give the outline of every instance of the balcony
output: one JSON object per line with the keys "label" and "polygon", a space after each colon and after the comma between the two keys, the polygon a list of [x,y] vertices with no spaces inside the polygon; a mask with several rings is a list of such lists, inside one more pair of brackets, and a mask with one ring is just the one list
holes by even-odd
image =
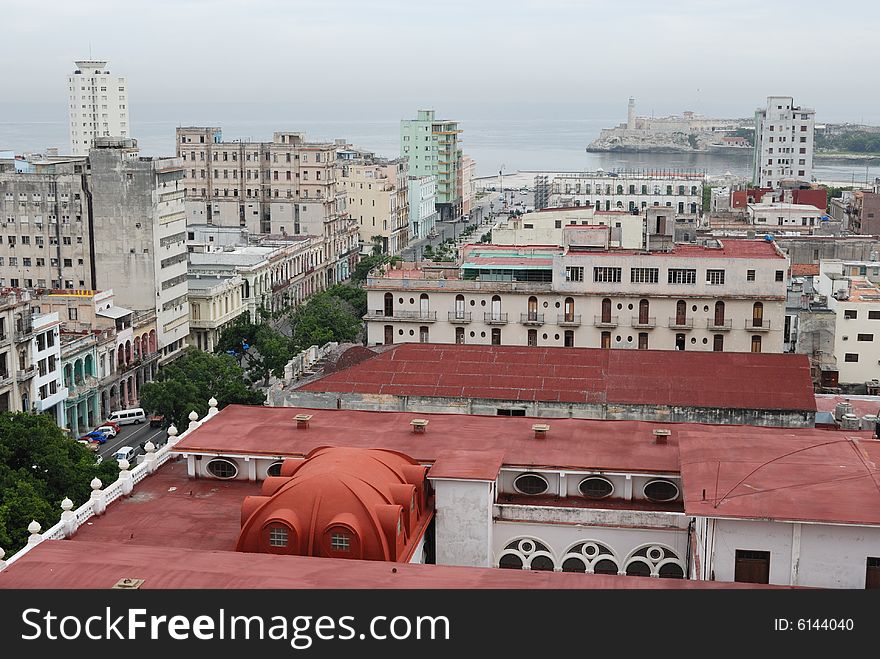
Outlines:
{"label": "balcony", "polygon": [[682,318],[670,317],[669,320],[668,327],[671,329],[693,329],[693,318]]}
{"label": "balcony", "polygon": [[448,319],[450,323],[458,323],[462,324],[466,323],[470,323],[472,319],[472,312],[465,312],[448,312]]}
{"label": "balcony", "polygon": [[36,370],[34,364],[24,369],[17,370],[16,375],[16,382],[24,382],[34,377],[36,373]]}
{"label": "balcony", "polygon": [[13,383],[13,378],[9,372],[0,372],[0,387],[4,387]]}
{"label": "balcony", "polygon": [[567,314],[558,314],[557,321],[557,325],[565,327],[576,327],[581,325],[581,315]]}
{"label": "balcony", "polygon": [[594,316],[594,324],[596,327],[611,328],[615,328],[619,325],[617,316],[602,317],[604,316]]}
{"label": "balcony", "polygon": [[650,329],[656,327],[656,318],[652,317],[641,318],[639,317],[632,317],[631,324],[632,328],[645,329]]}
{"label": "balcony", "polygon": [[387,315],[381,309],[374,312],[368,312],[365,318],[366,320],[381,321],[421,322],[435,322],[437,319],[437,312],[406,311],[400,310],[393,311],[392,315]]}
{"label": "balcony", "polygon": [[530,313],[526,313],[524,314],[520,314],[520,323],[524,325],[528,325],[539,326],[544,324],[544,314]]}
{"label": "balcony", "polygon": [[730,331],[732,328],[732,319],[726,319],[719,322],[713,318],[707,319],[707,329],[713,331]]}
{"label": "balcony", "polygon": [[745,329],[749,331],[770,331],[770,321],[765,319],[756,319],[747,319],[745,322]]}
{"label": "balcony", "polygon": [[484,314],[484,320],[485,324],[492,325],[503,325],[508,323],[508,313],[494,313],[488,312]]}

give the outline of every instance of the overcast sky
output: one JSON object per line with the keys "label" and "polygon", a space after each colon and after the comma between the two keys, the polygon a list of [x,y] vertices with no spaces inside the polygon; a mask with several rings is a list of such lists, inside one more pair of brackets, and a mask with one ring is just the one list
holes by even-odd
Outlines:
{"label": "overcast sky", "polygon": [[354,117],[360,104],[382,103],[395,107],[453,107],[490,102],[511,108],[524,101],[537,113],[543,103],[622,107],[616,118],[624,119],[626,96],[636,96],[640,114],[666,114],[688,109],[716,115],[749,116],[768,94],[791,94],[799,104],[817,108],[819,120],[880,122],[880,2],[790,0],[652,0],[179,0],[71,1],[0,0],[2,95],[5,101],[65,103],[65,79],[77,58],[108,59],[111,71],[127,75],[132,103],[223,102],[245,101],[322,104],[344,102]]}

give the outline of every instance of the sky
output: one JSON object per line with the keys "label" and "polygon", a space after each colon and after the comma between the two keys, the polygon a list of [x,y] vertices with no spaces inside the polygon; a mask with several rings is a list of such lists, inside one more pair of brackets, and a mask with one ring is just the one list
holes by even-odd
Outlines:
{"label": "sky", "polygon": [[627,96],[636,96],[639,114],[673,114],[687,109],[716,116],[750,116],[769,94],[793,95],[798,104],[816,108],[819,121],[858,121],[880,123],[879,41],[880,2],[841,0],[834,2],[775,0],[663,0],[431,0],[127,0],[111,1],[0,0],[3,84],[0,93],[0,114],[12,104],[64,104],[63,82],[77,59],[107,59],[110,70],[127,76],[132,106],[168,108],[184,103],[297,104],[329,118],[408,116],[418,107],[445,108],[448,115],[499,113],[517,117],[582,116],[591,109],[623,120]]}

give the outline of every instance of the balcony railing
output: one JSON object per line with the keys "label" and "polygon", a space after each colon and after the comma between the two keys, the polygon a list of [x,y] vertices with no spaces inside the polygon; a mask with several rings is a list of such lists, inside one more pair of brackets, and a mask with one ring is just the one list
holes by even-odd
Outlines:
{"label": "balcony railing", "polygon": [[423,312],[421,311],[413,311],[397,310],[393,311],[392,315],[386,315],[382,309],[367,313],[366,320],[387,320],[409,322],[433,322],[437,320],[437,311],[432,311]]}
{"label": "balcony railing", "polygon": [[639,317],[632,317],[631,324],[632,328],[656,328],[656,318],[652,317],[641,318]]}
{"label": "balcony railing", "polygon": [[449,322],[454,323],[470,323],[472,319],[472,312],[465,312],[448,312],[448,318]]}
{"label": "balcony railing", "polygon": [[560,326],[572,326],[572,327],[581,325],[581,315],[569,314],[558,314],[557,323]]}
{"label": "balcony railing", "polygon": [[715,331],[728,331],[732,329],[732,319],[726,319],[720,321],[720,322],[713,318],[707,319],[707,329]]}
{"label": "balcony railing", "polygon": [[597,327],[604,327],[613,328],[618,326],[618,317],[616,316],[602,317],[604,316],[594,316],[594,325]]}
{"label": "balcony railing", "polygon": [[544,325],[544,314],[530,313],[525,313],[520,315],[520,320],[521,324],[528,325]]}
{"label": "balcony railing", "polygon": [[671,329],[693,329],[693,318],[684,318],[670,317],[669,320],[668,327]]}
{"label": "balcony railing", "polygon": [[36,370],[34,364],[24,369],[20,369],[16,371],[16,380],[19,382],[24,382],[34,377],[36,373]]}
{"label": "balcony railing", "polygon": [[745,329],[751,331],[770,331],[770,321],[765,319],[756,319],[747,319],[745,322]]}
{"label": "balcony railing", "polygon": [[492,325],[502,325],[508,323],[508,313],[499,313],[485,312],[484,315],[484,323]]}

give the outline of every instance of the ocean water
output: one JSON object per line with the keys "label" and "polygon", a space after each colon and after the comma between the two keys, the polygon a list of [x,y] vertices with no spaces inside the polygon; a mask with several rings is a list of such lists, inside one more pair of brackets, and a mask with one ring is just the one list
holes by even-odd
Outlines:
{"label": "ocean water", "polygon": [[[504,172],[571,171],[590,171],[601,167],[607,171],[661,169],[751,176],[751,153],[713,154],[586,153],[585,148],[603,128],[615,125],[621,120],[617,106],[524,105],[515,107],[485,104],[451,109],[443,115],[459,118],[463,150],[475,160],[477,176],[493,176],[503,168]],[[392,158],[398,154],[400,117],[415,115],[411,107],[345,104],[322,107],[314,104],[194,103],[132,103],[131,133],[138,141],[143,155],[174,155],[175,127],[182,125],[220,125],[225,139],[271,140],[273,130],[303,131],[309,140],[331,140],[343,137],[358,146]],[[0,103],[0,150],[35,151],[56,145],[63,154],[68,144],[65,104],[6,103]],[[880,177],[880,157],[869,160],[831,160],[818,157],[813,165],[817,180],[862,185]]]}

